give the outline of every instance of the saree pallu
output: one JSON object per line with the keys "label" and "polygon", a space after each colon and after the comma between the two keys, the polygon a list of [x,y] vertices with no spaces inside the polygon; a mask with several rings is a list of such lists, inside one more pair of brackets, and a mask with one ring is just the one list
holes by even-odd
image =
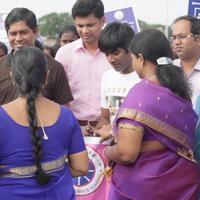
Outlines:
{"label": "saree pallu", "polygon": [[142,127],[144,131],[143,136],[143,142],[148,141],[158,141],[165,146],[165,149],[141,153],[133,164],[123,165],[116,164],[114,168],[112,179],[111,192],[109,196],[109,200],[119,200],[123,199],[140,200],[160,200],[197,200],[197,195],[199,190],[200,178],[200,170],[193,156],[195,127],[197,120],[197,114],[193,111],[191,103],[172,93],[169,89],[153,83],[147,80],[143,80],[131,89],[120,109],[117,115],[114,125],[115,133],[117,130],[118,124],[130,125],[137,127]]}

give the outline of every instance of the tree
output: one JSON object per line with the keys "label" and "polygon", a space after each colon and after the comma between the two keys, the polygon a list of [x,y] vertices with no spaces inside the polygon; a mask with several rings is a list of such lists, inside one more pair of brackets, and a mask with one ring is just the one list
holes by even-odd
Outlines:
{"label": "tree", "polygon": [[165,26],[160,24],[148,24],[145,22],[141,20],[138,20],[139,25],[141,30],[149,29],[150,28],[154,28],[159,30],[163,32],[163,34],[165,30]]}
{"label": "tree", "polygon": [[[48,38],[56,38],[57,36],[57,35],[62,27],[67,24],[74,24],[72,16],[68,13],[58,13],[54,12],[39,18],[38,23],[39,21],[39,30],[41,35]],[[161,30],[164,34],[165,30],[165,26],[160,24],[148,24],[145,22],[141,20],[138,20],[141,31],[142,30],[150,28],[155,28]],[[169,31],[170,33],[170,29],[169,27]]]}
{"label": "tree", "polygon": [[38,19],[39,25],[39,30],[41,35],[45,37],[49,37],[56,38],[57,35],[62,27],[67,24],[71,24],[73,23],[73,19],[71,15],[68,13],[59,13],[53,12]]}

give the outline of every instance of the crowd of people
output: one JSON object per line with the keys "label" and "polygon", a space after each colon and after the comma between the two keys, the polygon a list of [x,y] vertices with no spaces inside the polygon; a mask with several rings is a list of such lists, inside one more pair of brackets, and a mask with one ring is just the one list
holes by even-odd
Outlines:
{"label": "crowd of people", "polygon": [[[109,190],[105,200],[199,200],[200,196],[200,71],[200,19],[189,16],[182,16],[174,20],[170,40],[160,31],[155,29],[148,29],[135,34],[133,29],[127,23],[115,22],[105,25],[104,6],[102,0],[77,0],[72,9],[72,16],[74,20],[74,25],[67,25],[61,29],[55,47],[42,46],[37,37],[39,31],[35,14],[27,8],[14,8],[8,14],[5,20],[5,27],[11,48],[10,53],[3,43],[0,43],[0,150],[0,200],[47,200],[73,200],[78,199],[73,184],[73,177],[85,177],[91,164],[88,157],[87,145],[84,140],[87,137],[99,137],[101,141],[109,141],[109,145],[104,148],[102,156],[110,163],[105,168],[104,174],[109,173]],[[97,196],[89,199],[99,200]]]}
{"label": "crowd of people", "polygon": [[65,45],[78,39],[79,37],[78,33],[77,32],[76,28],[74,24],[68,24],[61,28],[61,29],[58,34],[58,35],[55,45],[51,46],[47,45],[44,45],[43,49],[46,54],[49,55],[54,58],[56,53],[60,47],[64,46]]}

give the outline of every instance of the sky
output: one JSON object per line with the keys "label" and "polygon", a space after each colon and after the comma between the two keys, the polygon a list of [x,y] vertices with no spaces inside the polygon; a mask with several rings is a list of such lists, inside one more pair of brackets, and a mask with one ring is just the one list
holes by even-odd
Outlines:
{"label": "sky", "polygon": [[[102,0],[104,4],[105,11],[109,11],[113,10],[127,7],[132,6],[135,14],[137,18],[148,23],[153,24],[157,24],[170,25],[173,21],[173,20],[179,16],[187,14],[188,4],[188,0]],[[66,12],[71,13],[71,9],[76,0],[4,0],[0,7],[0,12],[9,12],[12,8],[17,7],[25,7],[32,10],[36,14],[37,18],[41,17],[52,12]]]}

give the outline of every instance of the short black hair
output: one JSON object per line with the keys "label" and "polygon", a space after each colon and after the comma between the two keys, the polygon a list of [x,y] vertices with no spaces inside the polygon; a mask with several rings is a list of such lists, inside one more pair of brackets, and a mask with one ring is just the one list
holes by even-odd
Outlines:
{"label": "short black hair", "polygon": [[131,41],[135,34],[133,29],[126,23],[117,22],[113,22],[109,24],[102,30],[102,31],[99,38],[98,45],[100,50],[105,53],[112,53],[116,51],[118,49],[116,48],[121,48],[125,50],[127,52],[129,52],[129,46]]}
{"label": "short black hair", "polygon": [[182,20],[186,20],[190,22],[191,26],[190,30],[193,35],[200,35],[200,19],[197,18],[192,16],[186,15],[182,16],[181,16],[175,19],[173,23],[174,24],[179,21]]}
{"label": "short black hair", "polygon": [[7,32],[8,32],[10,25],[16,22],[21,21],[25,21],[28,27],[32,29],[32,30],[36,30],[38,26],[37,24],[37,20],[35,14],[30,10],[26,8],[22,8],[24,7],[20,8],[15,8],[10,11],[7,16],[5,20],[5,21],[4,25]]}
{"label": "short black hair", "polygon": [[94,14],[95,17],[100,19],[100,18],[104,16],[104,6],[102,1],[100,0],[77,0],[75,4],[73,6],[72,11],[72,15],[74,19],[78,16],[79,17],[85,17],[91,14]]}
{"label": "short black hair", "polygon": [[63,34],[67,32],[72,32],[77,35],[78,39],[79,37],[78,33],[74,24],[68,24],[64,26],[60,29],[58,37],[61,38],[62,34]]}

